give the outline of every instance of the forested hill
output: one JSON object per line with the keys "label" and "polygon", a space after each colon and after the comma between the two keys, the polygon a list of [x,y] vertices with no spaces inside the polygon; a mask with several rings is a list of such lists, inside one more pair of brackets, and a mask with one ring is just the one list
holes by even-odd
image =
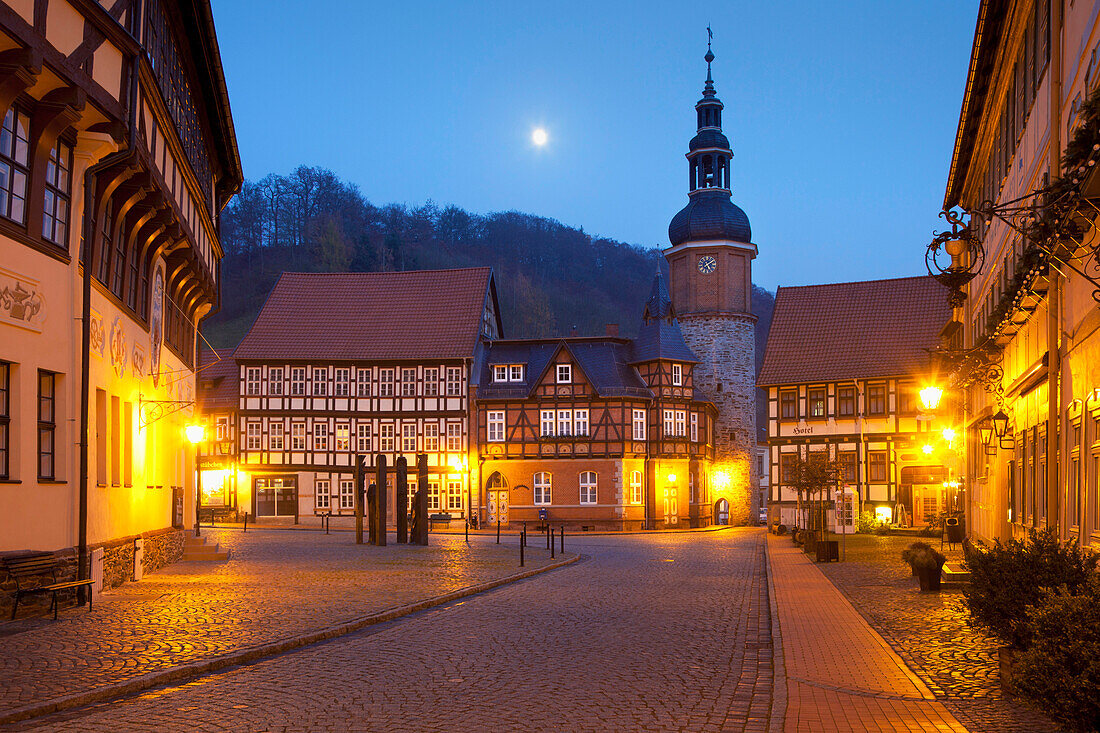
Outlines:
{"label": "forested hill", "polygon": [[[248,183],[221,215],[221,238],[225,253],[222,268],[222,308],[204,324],[204,336],[216,347],[234,346],[246,332],[281,272],[380,271],[447,268],[489,265],[493,267],[506,337],[568,335],[575,326],[579,335],[602,335],[608,323],[618,323],[622,336],[635,336],[656,267],[665,263],[658,250],[591,236],[554,220],[513,211],[476,216],[454,206],[441,208],[430,202],[414,209],[396,203],[378,207],[367,201],[354,185],[339,180],[330,170],[302,166],[288,176],[273,175]],[[754,287],[753,310],[760,318],[757,329],[757,368],[762,358],[773,304],[773,294]]]}

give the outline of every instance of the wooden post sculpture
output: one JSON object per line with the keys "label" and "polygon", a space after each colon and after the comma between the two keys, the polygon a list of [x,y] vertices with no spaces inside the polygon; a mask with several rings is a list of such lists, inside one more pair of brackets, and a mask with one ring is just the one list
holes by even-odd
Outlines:
{"label": "wooden post sculpture", "polygon": [[387,545],[387,471],[387,461],[385,455],[379,453],[377,461],[376,490],[374,512],[374,520],[376,529],[375,544],[383,547]]}
{"label": "wooden post sculpture", "polygon": [[408,505],[407,460],[403,455],[396,460],[396,488],[395,505],[397,532],[397,544],[407,543],[409,539],[408,532],[408,515],[407,511]]}
{"label": "wooden post sculpture", "polygon": [[368,542],[372,545],[377,545],[377,513],[376,509],[377,493],[376,485],[372,482],[367,489],[366,498],[366,509],[368,528]]}
{"label": "wooden post sculpture", "polygon": [[355,485],[356,485],[355,504],[356,528],[356,544],[363,544],[363,506],[365,499],[366,457],[359,454],[356,458]]}
{"label": "wooden post sculpture", "polygon": [[419,506],[421,490],[419,489],[413,493],[412,502],[412,511],[410,531],[408,542],[411,544],[417,544],[419,541],[421,521],[417,507]]}
{"label": "wooden post sculpture", "polygon": [[418,486],[417,498],[415,509],[417,524],[417,531],[414,539],[416,544],[428,546],[428,489],[428,454],[417,454]]}

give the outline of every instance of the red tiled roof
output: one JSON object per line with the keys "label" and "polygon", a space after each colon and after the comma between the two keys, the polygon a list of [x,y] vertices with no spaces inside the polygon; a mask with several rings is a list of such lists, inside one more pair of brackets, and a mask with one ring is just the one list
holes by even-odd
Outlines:
{"label": "red tiled roof", "polygon": [[928,355],[925,349],[939,345],[939,331],[951,316],[945,290],[930,276],[797,287],[780,287],[777,291],[774,311],[762,368],[757,382],[759,386],[802,383],[843,379],[907,375],[926,368]]}
{"label": "red tiled roof", "polygon": [[461,269],[373,273],[283,273],[251,328],[233,354],[236,359],[347,360],[447,359],[473,356],[491,276],[491,267]]}
{"label": "red tiled roof", "polygon": [[[198,396],[200,404],[204,410],[235,409],[238,405],[239,374],[237,365],[233,358],[233,347],[214,350],[204,348],[201,352],[197,380],[199,385]],[[202,385],[212,383],[208,389]]]}

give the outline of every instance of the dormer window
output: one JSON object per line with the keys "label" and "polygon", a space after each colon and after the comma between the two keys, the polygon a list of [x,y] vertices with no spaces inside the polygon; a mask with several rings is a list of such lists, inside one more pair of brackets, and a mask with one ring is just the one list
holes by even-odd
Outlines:
{"label": "dormer window", "polygon": [[522,382],[524,379],[524,366],[521,364],[509,366],[509,380],[515,382]]}
{"label": "dormer window", "polygon": [[556,383],[563,384],[571,383],[571,364],[556,364]]}
{"label": "dormer window", "polygon": [[492,366],[493,372],[493,382],[497,383],[508,382],[524,382],[524,364],[498,364]]}
{"label": "dormer window", "polygon": [[681,386],[683,382],[682,377],[682,364],[672,364],[672,384],[675,386]]}
{"label": "dormer window", "polygon": [[493,365],[493,382],[503,382],[507,381],[508,375],[508,365]]}

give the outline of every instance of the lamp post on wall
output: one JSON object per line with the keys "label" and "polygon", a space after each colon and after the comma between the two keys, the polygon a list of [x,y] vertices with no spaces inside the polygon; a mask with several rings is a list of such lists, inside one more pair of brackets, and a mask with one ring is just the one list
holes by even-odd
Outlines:
{"label": "lamp post on wall", "polygon": [[201,445],[205,438],[205,429],[203,425],[199,424],[193,424],[186,427],[184,432],[189,442],[193,444],[195,448],[195,509],[196,514],[195,523],[195,536],[200,537],[200,526],[199,513],[201,502],[201,474],[199,461],[201,449]]}

